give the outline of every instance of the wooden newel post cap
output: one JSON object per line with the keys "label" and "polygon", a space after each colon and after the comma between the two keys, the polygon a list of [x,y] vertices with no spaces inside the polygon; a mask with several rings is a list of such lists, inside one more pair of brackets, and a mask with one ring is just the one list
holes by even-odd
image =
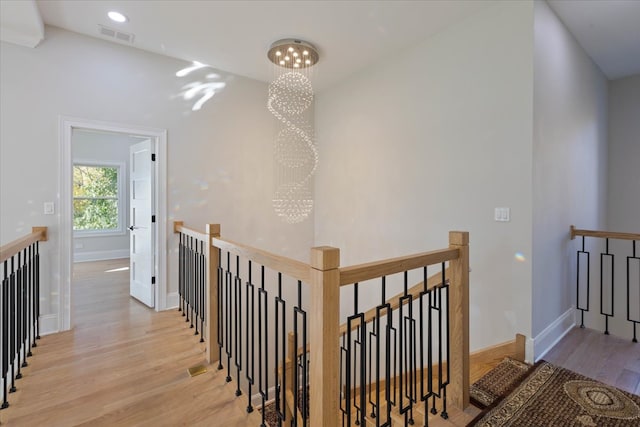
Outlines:
{"label": "wooden newel post cap", "polygon": [[210,235],[211,236],[220,236],[220,231],[221,229],[220,224],[206,224],[206,234]]}
{"label": "wooden newel post cap", "polygon": [[319,247],[315,247],[311,249],[311,260],[310,264],[312,268],[323,271],[328,270],[339,268],[340,264],[340,249],[328,246],[321,246]]}
{"label": "wooden newel post cap", "polygon": [[457,245],[464,246],[469,244],[469,232],[463,231],[450,231],[449,234],[449,243],[453,245]]}

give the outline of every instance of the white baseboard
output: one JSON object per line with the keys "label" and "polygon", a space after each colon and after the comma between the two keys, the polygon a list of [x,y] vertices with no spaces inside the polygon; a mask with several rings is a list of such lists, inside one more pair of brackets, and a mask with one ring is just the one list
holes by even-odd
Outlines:
{"label": "white baseboard", "polygon": [[539,360],[561,340],[575,325],[575,317],[574,315],[575,309],[572,307],[554,321],[533,339],[534,358],[536,362]]}
{"label": "white baseboard", "polygon": [[167,294],[166,299],[166,304],[164,308],[166,310],[174,309],[178,307],[179,303],[179,296],[178,292],[171,292]]}
{"label": "white baseboard", "polygon": [[129,258],[130,254],[129,249],[120,249],[118,250],[97,251],[89,252],[74,252],[74,262],[85,262],[107,260],[116,259]]}
{"label": "white baseboard", "polygon": [[41,336],[56,333],[60,331],[58,318],[58,314],[49,314],[47,315],[41,315],[39,319],[39,332]]}

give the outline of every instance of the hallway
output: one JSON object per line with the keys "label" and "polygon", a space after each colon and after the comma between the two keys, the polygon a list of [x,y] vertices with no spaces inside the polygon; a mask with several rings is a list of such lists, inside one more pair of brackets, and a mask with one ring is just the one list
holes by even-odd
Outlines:
{"label": "hallway", "polygon": [[[226,384],[222,375],[214,376],[215,370],[190,379],[186,368],[205,363],[204,349],[177,311],[154,312],[128,296],[128,259],[76,264],[73,289],[74,319],[75,328],[71,331],[42,337],[23,371],[24,377],[16,382],[18,391],[10,396],[10,407],[0,412],[0,423],[4,426],[32,426],[63,427],[87,425],[96,426],[233,426],[260,425],[256,414],[249,419],[244,409],[247,401],[234,398],[234,384]],[[217,424],[213,420],[225,420]]]}

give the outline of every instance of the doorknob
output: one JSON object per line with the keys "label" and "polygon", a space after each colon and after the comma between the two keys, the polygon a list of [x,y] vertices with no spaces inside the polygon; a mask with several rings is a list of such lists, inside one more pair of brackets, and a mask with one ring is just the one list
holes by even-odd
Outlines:
{"label": "doorknob", "polygon": [[133,225],[127,228],[132,231],[136,228],[136,226],[135,228]]}

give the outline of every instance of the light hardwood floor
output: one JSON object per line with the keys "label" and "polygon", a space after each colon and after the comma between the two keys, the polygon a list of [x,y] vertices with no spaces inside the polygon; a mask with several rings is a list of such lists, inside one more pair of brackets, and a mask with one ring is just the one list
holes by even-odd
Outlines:
{"label": "light hardwood floor", "polygon": [[543,358],[544,360],[629,392],[640,395],[640,343],[634,343],[629,339],[623,339],[590,329],[574,328],[548,353]]}
{"label": "light hardwood floor", "polygon": [[246,415],[246,400],[234,397],[235,384],[224,383],[224,375],[216,375],[215,367],[202,375],[190,378],[186,368],[204,363],[204,348],[176,310],[157,313],[128,297],[129,274],[128,270],[105,272],[129,266],[127,260],[77,264],[74,273],[74,327],[72,331],[42,337],[29,360],[29,366],[23,370],[24,378],[17,382],[18,391],[10,395],[10,407],[0,412],[0,421],[3,426],[159,426],[259,426],[260,420],[256,413]]}

